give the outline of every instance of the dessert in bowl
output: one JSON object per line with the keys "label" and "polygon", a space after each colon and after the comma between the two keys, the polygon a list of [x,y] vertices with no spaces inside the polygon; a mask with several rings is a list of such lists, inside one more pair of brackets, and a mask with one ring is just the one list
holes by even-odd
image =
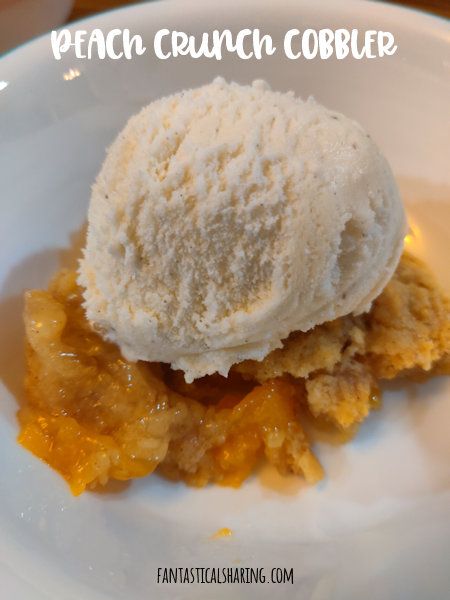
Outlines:
{"label": "dessert in bowl", "polygon": [[197,486],[210,482],[238,486],[264,457],[281,472],[294,472],[314,483],[323,475],[302,426],[304,414],[351,432],[379,401],[378,381],[421,370],[426,373],[447,372],[450,343],[449,303],[423,264],[402,251],[407,228],[403,207],[389,165],[366,132],[355,122],[314,102],[271,91],[263,81],[244,87],[217,79],[212,84],[155,101],[130,120],[110,149],[92,192],[86,244],[78,271],[57,273],[48,290],[27,292],[25,316],[27,343],[27,401],[20,411],[20,442],[63,474],[75,494],[113,479],[140,477],[155,470]]}

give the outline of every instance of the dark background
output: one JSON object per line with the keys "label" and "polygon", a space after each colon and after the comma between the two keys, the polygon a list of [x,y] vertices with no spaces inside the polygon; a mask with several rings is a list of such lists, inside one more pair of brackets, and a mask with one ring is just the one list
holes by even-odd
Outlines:
{"label": "dark background", "polygon": [[[68,21],[81,18],[96,13],[128,4],[133,4],[137,0],[76,0],[74,7]],[[438,15],[450,18],[450,0],[397,0],[396,4],[431,12]]]}

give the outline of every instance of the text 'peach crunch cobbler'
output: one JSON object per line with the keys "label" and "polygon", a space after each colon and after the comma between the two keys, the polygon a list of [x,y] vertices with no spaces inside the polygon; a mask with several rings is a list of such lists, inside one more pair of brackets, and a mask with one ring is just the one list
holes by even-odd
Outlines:
{"label": "text 'peach crunch cobbler'", "polygon": [[56,275],[47,291],[31,291],[26,294],[25,318],[27,347],[26,403],[19,413],[21,428],[19,442],[61,473],[76,494],[112,479],[124,480],[144,476],[156,470],[172,479],[181,479],[192,485],[203,485],[209,482],[238,486],[264,457],[282,473],[295,473],[314,483],[322,477],[322,469],[311,449],[300,422],[300,412],[306,407],[314,417],[325,418],[338,428],[350,429],[365,419],[378,396],[378,382],[419,369],[426,373],[449,373],[450,331],[449,304],[425,266],[417,259],[405,254],[389,284],[375,301],[369,313],[355,317],[350,315],[316,327],[307,333],[294,333],[286,340],[282,349],[275,350],[262,361],[245,361],[234,366],[228,378],[217,375],[205,377],[188,385],[181,373],[162,364],[126,361],[114,344],[105,342],[88,323],[82,305],[82,291],[76,282],[76,272],[62,271]]}

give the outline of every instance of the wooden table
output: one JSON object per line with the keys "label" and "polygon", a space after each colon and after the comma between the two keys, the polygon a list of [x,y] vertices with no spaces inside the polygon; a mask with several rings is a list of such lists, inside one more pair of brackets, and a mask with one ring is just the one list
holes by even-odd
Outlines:
{"label": "wooden table", "polygon": [[[136,0],[75,0],[75,4],[69,20],[74,20],[100,12],[128,4],[133,4]],[[450,0],[397,0],[397,4],[419,9],[450,18]],[[188,1],[186,0],[186,10],[189,10]]]}

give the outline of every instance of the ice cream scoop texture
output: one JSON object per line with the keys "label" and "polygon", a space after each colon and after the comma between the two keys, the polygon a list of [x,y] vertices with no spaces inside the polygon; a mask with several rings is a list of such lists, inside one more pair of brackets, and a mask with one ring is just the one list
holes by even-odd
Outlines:
{"label": "ice cream scoop texture", "polygon": [[118,344],[127,359],[165,362],[184,371],[187,381],[216,372],[226,375],[232,365],[248,358],[262,359],[293,331],[303,331],[346,314],[365,312],[392,276],[402,251],[406,217],[390,168],[373,141],[357,123],[309,99],[304,101],[290,93],[274,92],[261,80],[246,87],[217,78],[210,84],[157,100],[132,117],[110,148],[92,191],[86,246],[79,270],[79,281],[84,287],[86,315],[106,338]]}

